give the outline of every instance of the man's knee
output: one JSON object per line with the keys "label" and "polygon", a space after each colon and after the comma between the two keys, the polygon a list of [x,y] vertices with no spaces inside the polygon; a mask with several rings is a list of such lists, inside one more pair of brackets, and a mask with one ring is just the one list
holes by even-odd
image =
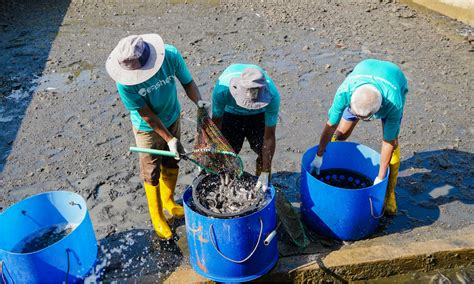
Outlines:
{"label": "man's knee", "polygon": [[159,184],[160,172],[160,167],[158,166],[154,166],[152,167],[142,168],[140,172],[140,175],[144,182],[145,182],[151,185],[156,186]]}

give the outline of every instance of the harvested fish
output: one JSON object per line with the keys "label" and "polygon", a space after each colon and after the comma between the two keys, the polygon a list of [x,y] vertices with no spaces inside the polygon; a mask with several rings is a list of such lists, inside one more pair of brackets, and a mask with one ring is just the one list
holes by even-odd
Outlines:
{"label": "harvested fish", "polygon": [[256,180],[253,176],[246,174],[239,178],[226,174],[221,175],[208,175],[197,185],[196,194],[194,198],[196,204],[202,206],[207,213],[212,212],[222,214],[227,216],[240,214],[257,208],[264,205],[266,198],[264,198],[266,194],[260,189],[255,188]]}

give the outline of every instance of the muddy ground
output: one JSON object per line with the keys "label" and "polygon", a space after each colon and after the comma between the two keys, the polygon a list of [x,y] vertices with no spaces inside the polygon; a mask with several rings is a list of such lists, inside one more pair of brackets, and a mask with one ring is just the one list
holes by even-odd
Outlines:
{"label": "muddy ground", "polygon": [[[473,95],[474,53],[469,41],[473,28],[429,11],[391,1],[265,1],[257,3],[250,1],[196,1],[202,4],[170,4],[166,1],[45,1],[5,1],[0,4],[0,62],[2,66],[0,70],[0,212],[19,200],[36,193],[54,190],[70,190],[81,194],[87,201],[98,239],[105,248],[128,241],[127,234],[152,243],[153,253],[130,252],[131,256],[123,256],[123,250],[116,250],[105,265],[109,278],[158,273],[163,277],[186,259],[186,250],[179,240],[184,227],[179,222],[176,242],[162,244],[153,239],[146,201],[138,173],[138,156],[127,151],[134,141],[128,114],[118,97],[114,84],[104,70],[105,59],[121,37],[131,34],[159,33],[166,43],[174,44],[182,53],[204,97],[208,99],[219,74],[230,64],[240,62],[256,63],[266,69],[279,88],[281,95],[281,109],[277,132],[277,152],[273,161],[274,182],[282,186],[289,199],[297,206],[300,161],[303,151],[317,143],[336,89],[357,62],[368,57],[391,60],[401,66],[410,82],[400,138],[403,159],[398,188],[400,213],[395,219],[385,219],[376,236],[411,232],[418,241],[432,237],[437,232],[445,234],[473,224],[474,182],[474,157]],[[360,123],[350,139],[380,150],[381,122]],[[183,144],[192,149],[196,111],[181,89]],[[182,161],[177,198],[193,179],[194,166]],[[125,263],[129,257],[157,262],[159,266],[131,268]],[[253,172],[255,157],[247,146],[241,153],[248,171]],[[290,254],[295,250],[283,243],[281,255]],[[132,241],[132,245],[144,243]]]}

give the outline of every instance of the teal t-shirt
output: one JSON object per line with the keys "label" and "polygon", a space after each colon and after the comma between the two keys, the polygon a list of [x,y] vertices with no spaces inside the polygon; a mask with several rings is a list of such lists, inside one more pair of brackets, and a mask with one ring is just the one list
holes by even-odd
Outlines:
{"label": "teal t-shirt", "polygon": [[405,97],[408,90],[407,80],[400,68],[396,65],[390,62],[372,59],[368,59],[360,62],[347,77],[338,89],[335,95],[333,103],[328,113],[328,117],[330,125],[335,125],[339,123],[345,108],[350,106],[351,97],[354,90],[358,87],[365,84],[370,84],[376,87],[382,95],[382,105],[378,112],[373,115],[378,119],[384,119],[383,139],[387,141],[391,141],[398,137],[405,101]]}
{"label": "teal t-shirt", "polygon": [[[222,117],[225,111],[226,112],[239,115],[250,115],[265,112],[265,125],[271,127],[275,126],[277,124],[280,101],[280,96],[277,88],[271,79],[262,68],[256,65],[248,64],[232,64],[223,71],[216,84],[212,96],[212,113],[213,117]],[[239,77],[246,68],[255,68],[260,70],[265,75],[270,93],[271,93],[272,99],[268,105],[260,109],[255,110],[251,110],[238,106],[235,100],[231,94],[229,88],[230,81],[232,78]]]}
{"label": "teal t-shirt", "polygon": [[120,97],[125,106],[130,112],[132,124],[138,130],[148,132],[154,131],[142,118],[138,112],[138,110],[147,104],[159,118],[166,127],[170,127],[179,117],[181,111],[181,107],[177,97],[175,77],[184,85],[188,84],[192,81],[192,77],[179,51],[173,45],[165,45],[165,56],[162,66],[156,74],[145,82],[135,85],[123,85],[119,83],[116,84]]}

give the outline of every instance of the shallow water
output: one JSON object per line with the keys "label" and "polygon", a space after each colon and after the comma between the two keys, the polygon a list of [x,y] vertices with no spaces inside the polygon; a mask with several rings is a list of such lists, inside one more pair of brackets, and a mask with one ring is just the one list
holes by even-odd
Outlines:
{"label": "shallow water", "polygon": [[35,252],[50,246],[55,243],[59,241],[65,237],[72,232],[75,227],[73,224],[66,223],[64,224],[59,224],[49,227],[40,230],[28,236],[17,244],[12,251],[19,253],[28,253]]}
{"label": "shallow water", "polygon": [[359,189],[368,187],[373,185],[372,180],[366,176],[358,172],[345,169],[329,169],[327,170],[322,170],[318,176],[314,176],[319,180],[329,185],[341,188],[348,189]]}

